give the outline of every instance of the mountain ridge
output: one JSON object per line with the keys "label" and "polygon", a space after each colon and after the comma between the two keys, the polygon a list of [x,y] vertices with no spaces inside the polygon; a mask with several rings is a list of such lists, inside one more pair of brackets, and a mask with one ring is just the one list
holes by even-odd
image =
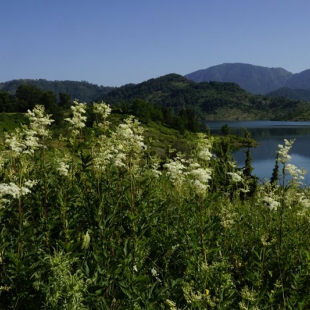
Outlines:
{"label": "mountain ridge", "polygon": [[248,92],[256,94],[265,94],[275,90],[284,86],[289,79],[294,74],[282,68],[272,68],[242,63],[224,63],[222,64],[199,70],[193,72],[185,75],[185,77],[197,82],[208,82],[212,81],[223,82],[230,82],[237,83],[242,88]]}

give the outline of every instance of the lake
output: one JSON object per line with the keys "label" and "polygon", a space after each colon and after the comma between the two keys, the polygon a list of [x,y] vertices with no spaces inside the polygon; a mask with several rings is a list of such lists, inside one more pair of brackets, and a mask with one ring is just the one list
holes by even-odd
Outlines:
{"label": "lake", "polygon": [[[308,172],[305,177],[304,184],[309,186],[310,182],[310,122],[293,122],[271,121],[207,121],[206,124],[210,129],[212,134],[220,134],[222,125],[227,124],[230,129],[230,133],[235,134],[240,136],[244,136],[244,127],[250,132],[252,138],[259,143],[258,147],[251,149],[253,172],[260,180],[270,179],[275,163],[276,153],[279,144],[284,145],[284,139],[296,139],[290,152],[292,158],[291,163],[300,168],[305,168]],[[244,148],[232,154],[234,158],[237,162],[239,167],[244,167],[245,157]]]}

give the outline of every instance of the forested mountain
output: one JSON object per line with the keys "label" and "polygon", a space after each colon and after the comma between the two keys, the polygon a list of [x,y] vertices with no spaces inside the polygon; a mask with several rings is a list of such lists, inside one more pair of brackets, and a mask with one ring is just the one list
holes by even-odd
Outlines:
{"label": "forested mountain", "polygon": [[286,81],[286,82],[284,86],[287,87],[294,89],[306,89],[310,90],[310,69],[309,69],[293,75]]}
{"label": "forested mountain", "polygon": [[283,88],[278,89],[267,94],[268,96],[279,97],[283,97],[296,100],[301,100],[310,101],[310,89],[296,89],[287,87],[283,87]]}
{"label": "forested mountain", "polygon": [[185,107],[194,110],[197,115],[206,119],[222,120],[237,119],[295,120],[310,120],[310,104],[303,101],[298,101],[282,98],[258,95],[248,93],[235,83],[207,82],[197,83],[177,74],[169,74],[158,78],[149,80],[139,84],[133,85],[127,85],[118,88],[101,97],[106,103],[122,107],[137,98],[144,100],[156,106],[171,108],[176,114]]}
{"label": "forested mountain", "polygon": [[95,100],[99,97],[107,93],[115,88],[109,87],[100,86],[83,81],[80,82],[76,81],[48,81],[44,79],[32,80],[34,79],[21,79],[17,80],[13,80],[6,82],[0,84],[0,92],[7,92],[14,95],[16,91],[20,85],[30,85],[35,86],[44,91],[53,91],[59,99],[59,93],[64,93],[69,95],[73,100],[77,98],[82,102],[86,102],[90,103]]}
{"label": "forested mountain", "polygon": [[226,63],[221,65],[213,66],[203,70],[199,70],[186,75],[184,76],[196,82],[207,82],[211,81],[226,82],[230,82],[237,83],[242,88],[248,92],[256,94],[265,94],[277,89],[283,87],[288,80],[293,74],[281,68],[270,68],[241,63]]}

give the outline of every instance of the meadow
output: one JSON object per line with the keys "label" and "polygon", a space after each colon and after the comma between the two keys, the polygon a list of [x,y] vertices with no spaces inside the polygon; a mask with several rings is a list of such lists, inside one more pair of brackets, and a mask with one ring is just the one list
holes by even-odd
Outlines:
{"label": "meadow", "polygon": [[295,141],[284,140],[278,151],[276,164],[271,179],[261,183],[251,174],[250,154],[244,169],[239,169],[231,156],[229,143],[222,141],[219,148],[219,138],[206,133],[197,133],[184,153],[171,149],[163,160],[151,147],[158,144],[145,136],[146,131],[136,118],[129,116],[116,126],[109,122],[111,108],[104,103],[94,103],[92,107],[95,118],[92,128],[86,128],[86,104],[75,101],[70,114],[65,120],[69,126],[67,135],[60,135],[56,138],[50,128],[53,123],[52,115],[46,114],[43,106],[38,105],[25,115],[30,122],[4,134],[0,158],[0,309],[169,309],[173,310],[196,309],[310,309],[310,239],[309,189],[302,184],[305,171],[290,164],[290,153]]}

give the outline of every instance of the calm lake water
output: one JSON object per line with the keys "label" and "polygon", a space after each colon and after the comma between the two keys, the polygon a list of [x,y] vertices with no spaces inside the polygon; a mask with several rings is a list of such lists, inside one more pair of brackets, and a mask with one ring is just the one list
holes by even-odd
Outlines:
{"label": "calm lake water", "polygon": [[[221,132],[221,127],[226,123],[230,129],[230,133],[235,134],[240,136],[244,136],[243,128],[245,128],[251,133],[251,137],[259,143],[258,147],[251,149],[253,172],[259,179],[264,180],[265,178],[270,179],[275,163],[276,152],[279,144],[284,145],[284,139],[296,139],[290,152],[292,158],[291,163],[300,168],[304,168],[308,171],[304,181],[305,185],[310,185],[310,122],[293,122],[271,121],[208,121],[207,125],[210,129],[212,133],[217,134]],[[240,167],[244,167],[245,157],[244,149],[233,153],[234,158]]]}

